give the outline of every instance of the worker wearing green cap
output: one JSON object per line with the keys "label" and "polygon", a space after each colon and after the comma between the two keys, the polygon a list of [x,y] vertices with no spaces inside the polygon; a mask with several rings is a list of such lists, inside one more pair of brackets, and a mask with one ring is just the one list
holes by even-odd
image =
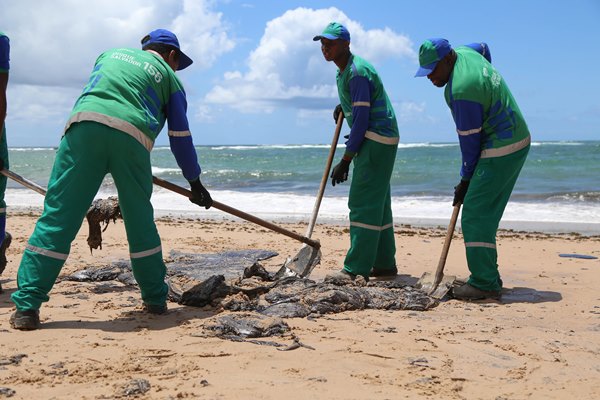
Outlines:
{"label": "worker wearing green cap", "polygon": [[517,104],[503,78],[490,62],[491,58],[487,46],[481,46],[482,51],[477,51],[477,46],[461,46],[453,49],[446,39],[437,38],[427,40],[420,46],[419,57],[420,67],[415,76],[427,76],[436,87],[445,87],[445,99],[451,110],[458,134],[462,158],[459,183],[455,188],[453,205],[464,203],[461,223],[466,249],[467,262],[471,274],[466,284],[452,290],[452,294],[456,299],[471,300],[500,297],[502,286],[497,261],[496,234],[502,215],[527,156],[530,146],[530,135],[527,125]]}
{"label": "worker wearing green cap", "polygon": [[339,69],[336,78],[340,103],[334,112],[334,120],[338,120],[338,113],[342,112],[351,129],[343,157],[333,169],[331,176],[333,185],[341,183],[347,180],[351,163],[354,164],[353,173],[348,200],[351,244],[344,261],[343,269],[329,276],[329,278],[354,279],[358,274],[368,280],[369,276],[386,277],[394,277],[397,273],[395,258],[395,244],[391,203],[390,182],[399,141],[399,135],[395,114],[380,77],[374,67],[364,59],[351,53],[350,48],[350,35],[345,26],[333,21],[313,41],[321,41],[321,50],[326,61],[333,61]]}

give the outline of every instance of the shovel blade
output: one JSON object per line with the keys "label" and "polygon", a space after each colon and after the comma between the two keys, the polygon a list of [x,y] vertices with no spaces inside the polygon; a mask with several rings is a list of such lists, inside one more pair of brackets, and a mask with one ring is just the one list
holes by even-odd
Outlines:
{"label": "shovel blade", "polygon": [[415,285],[415,289],[416,288],[426,293],[430,296],[434,298],[439,299],[443,298],[452,287],[454,282],[456,281],[456,277],[452,276],[444,275],[439,283],[436,286],[435,279],[435,275],[427,272],[426,271]]}
{"label": "shovel blade", "polygon": [[308,277],[317,264],[319,264],[321,259],[321,251],[305,244],[293,258],[288,258],[285,263],[275,275],[275,279],[280,279],[286,277],[293,276],[305,278]]}

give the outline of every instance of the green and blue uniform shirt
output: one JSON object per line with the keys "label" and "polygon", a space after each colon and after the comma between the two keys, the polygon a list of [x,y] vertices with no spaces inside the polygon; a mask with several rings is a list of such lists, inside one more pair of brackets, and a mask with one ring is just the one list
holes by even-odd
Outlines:
{"label": "green and blue uniform shirt", "polygon": [[65,133],[71,124],[81,121],[95,121],[122,131],[132,136],[150,152],[155,140],[166,122],[168,126],[168,134],[171,149],[184,176],[189,181],[196,179],[201,172],[188,123],[186,94],[180,81],[167,63],[158,55],[145,50],[126,48],[119,48],[106,51],[98,57],[88,83],[77,100],[65,128]]}
{"label": "green and blue uniform shirt", "polygon": [[455,49],[457,57],[450,79],[445,89],[445,100],[450,108],[456,125],[462,156],[461,177],[467,180],[471,178],[479,159],[485,157],[495,157],[510,154],[527,146],[530,142],[530,134],[526,123],[519,108],[508,87],[502,77],[480,52],[475,51],[472,47],[462,46]]}
{"label": "green and blue uniform shirt", "polygon": [[336,77],[339,99],[346,120],[351,129],[348,141],[346,143],[346,154],[353,157],[360,149],[365,137],[371,138],[389,144],[397,144],[399,135],[395,113],[378,74],[372,65],[357,55],[351,55],[343,72],[339,70]]}

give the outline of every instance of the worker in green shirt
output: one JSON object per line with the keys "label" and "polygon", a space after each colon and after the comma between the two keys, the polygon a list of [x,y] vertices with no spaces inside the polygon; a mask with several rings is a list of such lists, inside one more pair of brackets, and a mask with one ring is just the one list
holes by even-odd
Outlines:
{"label": "worker in green shirt", "polygon": [[502,76],[492,65],[487,46],[461,46],[453,49],[447,39],[435,38],[427,40],[420,46],[419,55],[420,67],[415,76],[426,76],[436,87],[445,87],[444,95],[453,117],[458,135],[462,157],[459,183],[455,188],[453,206],[463,202],[461,222],[466,250],[467,263],[471,274],[467,283],[452,290],[451,294],[457,299],[472,300],[489,298],[497,299],[501,296],[502,282],[498,269],[497,258],[496,235],[501,218],[529,151],[531,138],[527,125],[518,106]]}
{"label": "worker in green shirt", "polygon": [[350,51],[350,34],[344,25],[334,22],[326,26],[323,32],[312,39],[320,42],[323,55],[326,61],[333,61],[338,68],[336,79],[340,105],[334,110],[334,118],[337,122],[338,114],[342,113],[351,129],[343,156],[337,165],[333,168],[331,176],[333,186],[345,182],[349,177],[350,164],[354,165],[348,200],[350,225],[350,248],[345,257],[343,269],[332,274],[327,278],[354,279],[358,274],[368,280],[370,276],[377,277],[395,277],[397,273],[390,183],[399,141],[399,135],[395,113],[378,73],[370,63]]}
{"label": "worker in green shirt", "polygon": [[184,88],[174,72],[189,66],[193,62],[180,48],[177,37],[168,30],[158,29],[151,32],[142,39],[142,49],[119,48],[106,51],[98,57],[88,83],[77,100],[65,128],[52,170],[44,203],[44,210],[26,247],[17,275],[18,289],[11,297],[17,309],[10,319],[14,329],[31,330],[40,328],[39,309],[42,303],[49,300],[48,294],[69,254],[71,244],[80,227],[84,217],[106,174],[111,174],[118,192],[119,203],[126,229],[133,275],[139,285],[145,310],[153,314],[164,314],[167,310],[166,300],[168,288],[164,280],[166,269],[162,256],[161,242],[156,227],[150,200],[153,188],[150,155],[155,139],[166,122],[171,150],[185,178],[189,181],[193,195],[192,201],[208,209],[212,204],[211,196],[199,180],[201,172],[186,115],[187,103]]}

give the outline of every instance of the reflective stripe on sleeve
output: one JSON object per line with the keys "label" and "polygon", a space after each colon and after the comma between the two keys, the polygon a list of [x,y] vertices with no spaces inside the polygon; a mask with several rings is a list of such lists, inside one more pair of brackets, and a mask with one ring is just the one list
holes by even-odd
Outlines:
{"label": "reflective stripe on sleeve", "polygon": [[382,144],[391,145],[397,145],[399,142],[399,138],[398,136],[394,137],[383,136],[371,131],[366,131],[365,136],[365,138],[367,138],[374,141]]}
{"label": "reflective stripe on sleeve", "polygon": [[0,208],[0,214],[5,213],[6,213],[6,208]]}
{"label": "reflective stripe on sleeve", "polygon": [[393,223],[391,223],[381,226],[372,225],[358,222],[354,221],[350,221],[350,226],[352,226],[371,230],[378,231],[382,231],[393,227]]}
{"label": "reflective stripe on sleeve", "polygon": [[528,146],[531,142],[531,136],[526,137],[526,138],[512,144],[498,148],[482,150],[480,158],[490,158],[499,157],[511,154],[516,152]]}
{"label": "reflective stripe on sleeve", "polygon": [[26,249],[32,252],[52,258],[65,261],[68,257],[68,254],[61,253],[45,249],[28,244],[26,247]]}
{"label": "reflective stripe on sleeve", "polygon": [[115,129],[117,129],[133,137],[149,151],[151,151],[155,142],[152,140],[140,130],[129,122],[99,113],[93,112],[79,112],[72,116],[67,123],[65,127],[65,133],[73,123],[85,121],[90,121],[97,122]]}
{"label": "reflective stripe on sleeve", "polygon": [[465,247],[482,247],[487,248],[496,249],[496,244],[492,243],[480,242],[465,242]]}
{"label": "reflective stripe on sleeve", "polygon": [[357,102],[352,103],[353,108],[355,106],[361,106],[370,107],[370,102],[359,101]]}
{"label": "reflective stripe on sleeve", "polygon": [[177,131],[169,130],[168,132],[168,136],[175,137],[186,137],[191,136],[191,132],[189,130],[183,131]]}
{"label": "reflective stripe on sleeve", "polygon": [[133,259],[137,258],[141,258],[156,254],[157,253],[161,252],[162,250],[161,246],[160,245],[156,247],[155,248],[139,252],[134,253],[130,253],[130,257]]}
{"label": "reflective stripe on sleeve", "polygon": [[457,129],[457,131],[458,135],[462,136],[466,136],[474,134],[480,133],[482,129],[481,127],[477,128],[464,131],[460,130]]}

